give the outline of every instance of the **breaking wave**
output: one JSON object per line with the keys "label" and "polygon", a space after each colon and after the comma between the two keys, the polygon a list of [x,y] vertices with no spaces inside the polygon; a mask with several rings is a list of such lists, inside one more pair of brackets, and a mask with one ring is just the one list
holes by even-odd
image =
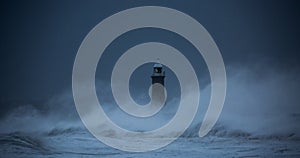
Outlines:
{"label": "breaking wave", "polygon": [[[82,123],[77,115],[76,111],[72,111],[74,116],[68,116],[63,113],[60,115],[57,113],[45,113],[39,110],[31,105],[26,105],[25,107],[20,107],[14,111],[4,119],[1,122],[0,128],[1,130],[1,143],[10,140],[16,142],[20,141],[19,144],[30,145],[34,146],[41,147],[41,143],[31,139],[30,135],[40,135],[40,137],[48,136],[49,137],[53,136],[79,134],[77,133],[88,132]],[[263,139],[292,139],[299,140],[299,134],[294,131],[288,131],[281,133],[267,133],[253,132],[237,127],[227,126],[226,127],[227,123],[222,123],[222,119],[209,133],[208,136],[235,138]],[[198,133],[201,122],[200,120],[196,120],[184,133],[181,137],[191,138],[192,137],[198,137]],[[136,131],[140,131],[140,129],[134,125],[131,124],[131,129],[136,129]],[[298,120],[299,115],[294,115],[295,119]],[[123,118],[119,118],[119,122],[123,120]],[[166,119],[164,116],[160,119]],[[14,145],[18,145],[18,143],[13,143]],[[68,111],[72,114],[71,110]],[[160,121],[156,119],[155,121]],[[26,136],[21,135],[25,134]],[[106,131],[110,131],[109,129]],[[167,122],[166,120],[163,121]]]}
{"label": "breaking wave", "polygon": [[[217,138],[222,138],[252,140],[275,140],[300,141],[300,126],[299,128],[300,116],[298,102],[298,96],[290,91],[295,92],[300,88],[295,80],[291,77],[282,77],[282,74],[277,75],[268,75],[258,83],[254,80],[251,80],[249,75],[244,75],[239,73],[228,80],[228,91],[225,104],[221,115],[218,122],[204,139]],[[67,92],[59,95],[53,98],[44,105],[23,105],[14,109],[1,118],[0,123],[0,135],[1,151],[11,151],[16,152],[18,148],[27,149],[19,152],[27,152],[28,150],[32,153],[38,152],[41,153],[58,153],[62,151],[52,149],[49,145],[51,138],[58,138],[57,142],[62,141],[67,138],[88,142],[91,140],[97,140],[88,131],[82,123],[76,111],[71,93]],[[154,129],[169,121],[176,110],[173,105],[166,112],[156,116],[151,123],[144,123],[141,121],[132,123],[132,119],[124,119],[125,115],[121,116],[112,108],[105,108],[109,113],[112,120],[127,129],[140,132]],[[207,107],[200,106],[197,116],[189,128],[180,136],[186,138],[194,138],[198,137],[198,133],[204,113]],[[210,94],[209,86],[201,92],[202,100],[209,100]],[[109,129],[105,130],[111,133],[112,138],[116,134]],[[142,131],[140,127],[145,127]]]}

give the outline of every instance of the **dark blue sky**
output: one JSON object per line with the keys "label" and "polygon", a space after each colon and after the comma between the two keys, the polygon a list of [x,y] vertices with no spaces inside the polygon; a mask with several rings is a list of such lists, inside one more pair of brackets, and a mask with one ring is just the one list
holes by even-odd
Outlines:
{"label": "dark blue sky", "polygon": [[[72,1],[35,1],[0,1],[1,13],[1,56],[0,60],[1,80],[1,108],[3,112],[15,105],[26,103],[41,103],[53,96],[71,87],[72,68],[76,53],[83,39],[92,28],[106,17],[125,9],[140,6],[150,5],[170,7],[186,13],[200,22],[210,33],[219,47],[224,59],[225,64],[228,69],[232,67],[254,67],[259,63],[266,63],[262,68],[270,67],[279,71],[299,70],[300,34],[299,27],[300,5],[295,1],[249,1],[191,1],[185,2],[179,1]],[[127,33],[128,37],[120,37],[120,43],[112,46],[111,50],[121,50],[136,44],[147,41],[159,41],[174,45],[179,49],[189,52],[193,51],[185,41],[172,37],[176,35],[165,32],[159,33],[160,29],[155,35],[155,30],[139,30]],[[117,53],[106,59],[106,66],[112,63],[117,56]],[[192,53],[184,54],[193,57]],[[259,76],[258,72],[252,75]]]}

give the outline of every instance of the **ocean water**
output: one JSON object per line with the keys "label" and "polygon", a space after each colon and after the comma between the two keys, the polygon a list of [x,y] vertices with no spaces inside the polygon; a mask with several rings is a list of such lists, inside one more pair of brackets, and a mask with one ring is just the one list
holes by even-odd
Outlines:
{"label": "ocean water", "polygon": [[279,136],[264,136],[256,137],[246,133],[240,132],[232,132],[228,131],[224,128],[214,128],[208,136],[201,138],[197,137],[193,130],[187,132],[175,141],[169,145],[160,149],[148,152],[138,153],[121,151],[108,146],[100,142],[85,129],[81,127],[76,128],[56,129],[41,133],[26,133],[22,132],[4,133],[0,134],[0,150],[1,154],[0,157],[84,157],[114,157],[118,158],[129,157],[137,157],[135,158],[145,157],[225,157],[300,157],[300,139],[296,138],[295,135]]}

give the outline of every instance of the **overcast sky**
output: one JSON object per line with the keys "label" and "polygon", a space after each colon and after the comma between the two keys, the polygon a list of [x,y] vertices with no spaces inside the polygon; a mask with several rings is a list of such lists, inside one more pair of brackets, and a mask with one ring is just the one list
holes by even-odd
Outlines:
{"label": "overcast sky", "polygon": [[[0,61],[1,83],[1,106],[2,112],[15,104],[34,103],[40,103],[44,102],[53,96],[71,87],[72,68],[76,53],[83,39],[92,28],[106,17],[125,9],[140,6],[150,5],[170,7],[186,13],[200,22],[210,33],[219,47],[228,71],[235,68],[246,67],[258,67],[265,70],[271,69],[280,72],[294,71],[299,72],[300,33],[299,28],[300,5],[296,2],[276,1],[237,1],[211,1],[207,2],[197,1],[180,2],[175,1],[83,1],[58,1],[0,1],[1,13],[1,56]],[[97,74],[99,80],[107,81],[112,65],[125,50],[139,43],[154,41],[170,44],[180,50],[193,61],[195,67],[199,73],[206,73],[205,64],[198,64],[204,61],[197,56],[193,47],[187,42],[176,34],[157,29],[141,29],[129,32],[114,41],[107,51],[103,58],[103,66],[98,67]],[[141,71],[140,78],[147,78],[147,72]],[[256,71],[251,76],[259,76],[262,71]],[[204,86],[207,81],[203,79]],[[101,77],[100,73],[106,74]]]}

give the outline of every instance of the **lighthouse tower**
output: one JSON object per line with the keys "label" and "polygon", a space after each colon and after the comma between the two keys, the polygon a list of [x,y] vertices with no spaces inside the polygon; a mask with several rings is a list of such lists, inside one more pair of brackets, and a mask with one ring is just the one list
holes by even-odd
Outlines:
{"label": "lighthouse tower", "polygon": [[151,77],[152,79],[152,84],[159,83],[164,86],[165,71],[163,71],[162,66],[160,63],[155,63],[157,64],[154,64],[153,68],[153,72]]}
{"label": "lighthouse tower", "polygon": [[164,86],[165,70],[164,72],[162,64],[158,63],[155,63],[153,67],[153,72],[151,77],[152,79],[152,99],[156,102],[160,103],[164,102],[166,98],[165,97]]}

